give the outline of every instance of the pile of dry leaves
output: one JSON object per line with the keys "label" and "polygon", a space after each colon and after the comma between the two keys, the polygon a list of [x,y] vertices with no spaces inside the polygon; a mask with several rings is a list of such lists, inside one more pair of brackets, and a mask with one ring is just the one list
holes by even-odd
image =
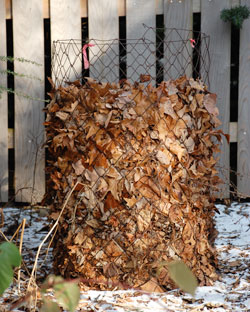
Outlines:
{"label": "pile of dry leaves", "polygon": [[216,255],[209,239],[213,232],[214,199],[213,194],[219,181],[215,167],[216,161],[214,154],[219,152],[219,142],[222,131],[214,129],[219,125],[218,110],[215,105],[217,95],[209,93],[201,82],[182,77],[175,81],[162,82],[158,87],[136,83],[132,85],[126,81],[120,84],[99,83],[88,77],[84,86],[77,81],[65,87],[51,88],[51,101],[46,108],[47,118],[45,123],[47,132],[47,144],[50,157],[47,168],[48,180],[48,190],[44,201],[51,206],[50,220],[57,220],[66,196],[79,181],[79,183],[69,200],[60,220],[54,243],[54,269],[64,276],[81,276],[84,290],[88,287],[100,289],[122,288],[128,285],[146,290],[159,290],[174,287],[165,269],[158,270],[163,262],[181,258],[192,270],[202,285],[210,285],[217,277],[215,272]]}

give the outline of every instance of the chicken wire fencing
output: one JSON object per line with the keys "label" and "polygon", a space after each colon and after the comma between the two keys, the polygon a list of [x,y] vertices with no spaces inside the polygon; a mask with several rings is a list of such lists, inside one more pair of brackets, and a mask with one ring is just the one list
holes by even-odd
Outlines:
{"label": "chicken wire fencing", "polygon": [[[102,42],[91,40],[88,59],[83,54],[82,43],[74,40],[55,42],[53,73],[55,83],[50,93],[52,99],[46,108],[47,117],[45,122],[49,157],[46,169],[48,176],[46,200],[51,208],[51,220],[61,216],[54,245],[54,269],[64,276],[80,275],[89,286],[103,289],[126,286],[141,287],[147,283],[147,290],[174,286],[162,264],[171,260],[182,259],[188,264],[202,284],[209,284],[217,278],[215,270],[216,256],[212,247],[214,203],[213,192],[220,181],[216,171],[214,153],[219,151],[218,141],[222,134],[215,129],[219,124],[217,117],[216,96],[209,92],[203,82],[182,75],[191,73],[207,82],[209,65],[208,37],[201,34],[193,39],[188,32],[180,30],[164,30],[163,35],[157,30],[148,28],[143,39],[122,42],[117,40]],[[148,38],[152,30],[156,36],[165,36],[156,47]],[[181,37],[171,41],[175,33]],[[62,209],[65,197],[67,205]],[[186,34],[184,41],[180,34]]]}
{"label": "chicken wire fencing", "polygon": [[53,42],[52,55],[52,76],[56,85],[62,85],[67,81],[73,81],[88,76],[103,82],[117,82],[125,78],[131,82],[140,81],[140,75],[147,75],[147,80],[154,84],[159,83],[164,80],[175,79],[186,74],[189,77],[200,78],[209,86],[209,76],[208,76],[210,64],[209,49],[209,36],[203,33],[183,29],[157,28],[148,27],[144,24],[145,30],[144,35],[138,39],[120,39],[106,40],[90,39],[87,43],[80,40],[61,40]]}

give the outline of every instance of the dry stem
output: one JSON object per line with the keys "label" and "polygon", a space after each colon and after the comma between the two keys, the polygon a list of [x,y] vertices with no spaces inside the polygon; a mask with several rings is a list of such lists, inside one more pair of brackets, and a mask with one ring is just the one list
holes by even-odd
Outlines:
{"label": "dry stem", "polygon": [[[24,232],[26,221],[26,219],[24,218],[21,224],[22,226],[21,234],[20,238],[19,251],[21,255],[22,252],[23,238]],[[18,269],[18,291],[20,294],[20,281],[21,265]]]}
{"label": "dry stem", "polygon": [[58,225],[59,221],[60,218],[71,196],[76,187],[80,184],[82,185],[82,183],[81,183],[77,181],[77,182],[72,189],[68,195],[66,200],[58,217],[56,221],[41,243],[38,248],[38,249],[33,267],[29,281],[27,289],[28,292],[30,288],[30,286],[32,281],[34,281],[34,276],[36,272],[38,259],[41,249],[44,244],[50,235]]}

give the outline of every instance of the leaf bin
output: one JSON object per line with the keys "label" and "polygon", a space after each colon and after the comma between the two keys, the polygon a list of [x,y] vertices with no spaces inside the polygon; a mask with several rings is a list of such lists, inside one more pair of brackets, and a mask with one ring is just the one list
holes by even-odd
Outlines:
{"label": "leaf bin", "polygon": [[60,219],[53,245],[55,272],[65,277],[81,277],[81,289],[108,289],[132,287],[153,291],[162,291],[174,287],[166,269],[158,270],[163,262],[182,259],[191,269],[202,285],[210,285],[217,279],[216,268],[217,258],[210,239],[215,233],[213,218],[215,210],[214,193],[220,181],[215,167],[217,160],[214,155],[218,154],[222,131],[215,128],[220,124],[216,104],[216,95],[209,92],[201,81],[183,76],[176,80],[163,81],[156,87],[139,83],[130,84],[127,80],[120,83],[100,83],[88,77],[83,85],[78,81],[70,83],[65,87],[53,87],[50,94],[51,101],[46,108],[46,121],[47,143],[49,158],[46,170],[48,176],[47,189],[44,201],[51,209],[50,220],[54,222],[58,217],[65,199],[77,182],[79,183],[69,199]]}

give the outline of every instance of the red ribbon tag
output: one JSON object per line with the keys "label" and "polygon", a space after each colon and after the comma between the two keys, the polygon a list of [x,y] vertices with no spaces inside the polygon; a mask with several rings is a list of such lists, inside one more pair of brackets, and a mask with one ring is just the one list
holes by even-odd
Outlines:
{"label": "red ribbon tag", "polygon": [[190,38],[192,39],[188,39],[190,40],[191,47],[194,48],[196,43],[194,39]]}
{"label": "red ribbon tag", "polygon": [[95,45],[93,44],[87,43],[89,44],[85,44],[82,49],[83,56],[84,62],[84,69],[88,69],[89,67],[89,62],[87,56],[86,50],[88,47],[92,47]]}

